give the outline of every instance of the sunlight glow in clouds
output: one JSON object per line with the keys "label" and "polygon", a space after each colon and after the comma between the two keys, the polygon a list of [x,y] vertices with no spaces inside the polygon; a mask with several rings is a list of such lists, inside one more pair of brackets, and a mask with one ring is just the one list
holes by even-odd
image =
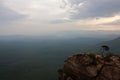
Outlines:
{"label": "sunlight glow in clouds", "polygon": [[76,30],[106,30],[119,31],[120,29],[120,4],[119,6],[120,0],[77,0],[1,0],[0,3],[0,35],[17,35],[15,34],[24,35],[35,35],[49,34],[50,32],[61,31],[66,31],[71,30],[69,31]]}

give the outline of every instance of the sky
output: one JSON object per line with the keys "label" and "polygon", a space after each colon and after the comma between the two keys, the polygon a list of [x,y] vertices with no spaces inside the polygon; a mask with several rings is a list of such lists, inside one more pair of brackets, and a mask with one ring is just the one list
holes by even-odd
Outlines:
{"label": "sky", "polygon": [[74,32],[85,31],[85,33],[91,31],[91,32],[98,31],[110,34],[120,34],[120,0],[0,0],[0,34],[1,36],[8,35],[48,35],[52,33],[67,32]]}

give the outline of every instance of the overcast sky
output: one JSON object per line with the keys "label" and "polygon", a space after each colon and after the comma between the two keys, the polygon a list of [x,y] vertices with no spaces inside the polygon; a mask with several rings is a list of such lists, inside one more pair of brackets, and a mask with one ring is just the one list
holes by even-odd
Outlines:
{"label": "overcast sky", "polygon": [[0,35],[46,35],[51,33],[54,32],[69,31],[73,31],[73,32],[81,30],[86,31],[86,30],[91,31],[103,31],[101,30],[108,32],[112,31],[113,32],[117,32],[118,35],[120,32],[120,0],[0,0]]}

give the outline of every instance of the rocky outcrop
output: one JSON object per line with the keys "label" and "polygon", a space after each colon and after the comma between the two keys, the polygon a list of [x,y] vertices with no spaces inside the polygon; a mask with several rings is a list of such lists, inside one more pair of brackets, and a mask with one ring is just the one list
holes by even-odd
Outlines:
{"label": "rocky outcrop", "polygon": [[79,54],[68,57],[68,59],[64,62],[64,66],[63,69],[59,69],[58,71],[60,76],[59,75],[59,80],[120,80],[120,56],[116,55],[110,54],[106,56],[103,56],[99,54],[87,53],[83,53],[85,54]]}

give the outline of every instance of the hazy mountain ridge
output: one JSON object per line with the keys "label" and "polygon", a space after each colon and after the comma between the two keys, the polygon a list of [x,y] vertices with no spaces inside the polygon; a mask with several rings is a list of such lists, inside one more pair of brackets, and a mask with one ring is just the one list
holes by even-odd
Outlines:
{"label": "hazy mountain ridge", "polygon": [[110,47],[110,51],[116,53],[120,53],[120,37],[117,38],[112,40],[111,40],[100,43],[98,46],[103,45],[108,45]]}

